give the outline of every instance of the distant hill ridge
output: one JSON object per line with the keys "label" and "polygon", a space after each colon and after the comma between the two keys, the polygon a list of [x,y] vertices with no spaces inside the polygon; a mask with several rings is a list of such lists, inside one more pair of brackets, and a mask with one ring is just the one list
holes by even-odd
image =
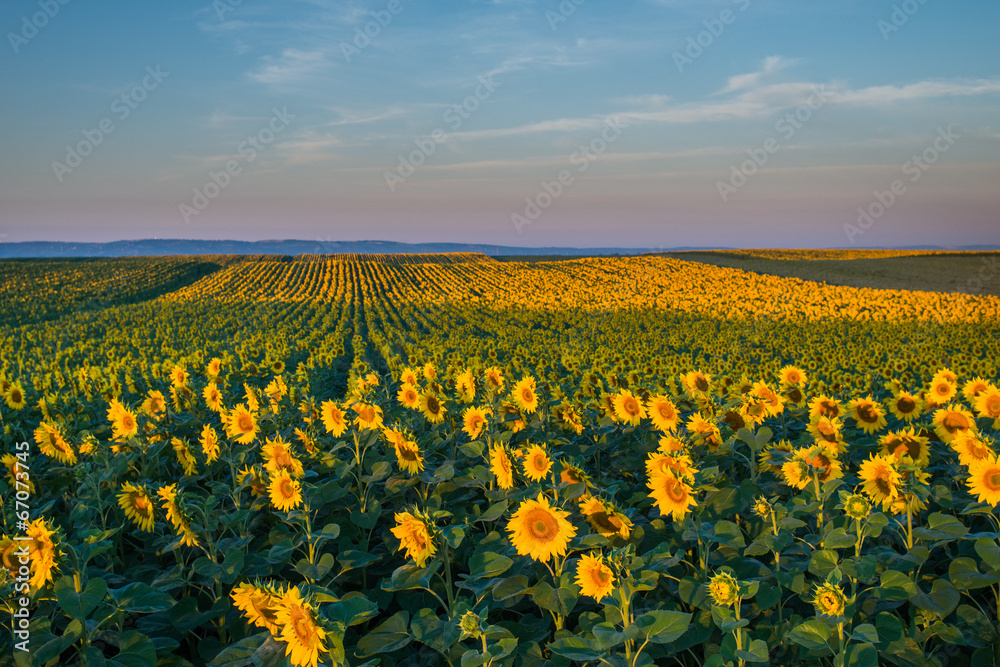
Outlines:
{"label": "distant hill ridge", "polygon": [[[192,255],[285,255],[358,253],[363,254],[393,254],[480,253],[490,256],[593,255],[635,255],[652,252],[724,249],[719,247],[631,248],[612,247],[590,248],[564,247],[523,247],[483,244],[453,243],[407,243],[371,240],[353,241],[268,240],[260,241],[165,239],[147,239],[100,243],[34,241],[9,243],[0,243],[0,258],[124,257],[129,256]],[[901,250],[952,250],[975,251],[1000,250],[1000,246],[981,245],[946,248],[938,246],[910,246],[897,248]]]}

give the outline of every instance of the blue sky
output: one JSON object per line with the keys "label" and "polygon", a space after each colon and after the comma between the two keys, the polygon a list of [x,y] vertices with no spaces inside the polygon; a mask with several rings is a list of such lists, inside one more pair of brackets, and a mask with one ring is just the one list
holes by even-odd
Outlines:
{"label": "blue sky", "polygon": [[157,2],[0,1],[0,129],[0,240],[105,241],[130,238],[373,239],[539,245],[676,247],[688,245],[822,247],[998,243],[1000,227],[1000,6],[995,2],[893,1],[649,0],[613,4],[596,0],[376,0],[371,2],[226,0]]}

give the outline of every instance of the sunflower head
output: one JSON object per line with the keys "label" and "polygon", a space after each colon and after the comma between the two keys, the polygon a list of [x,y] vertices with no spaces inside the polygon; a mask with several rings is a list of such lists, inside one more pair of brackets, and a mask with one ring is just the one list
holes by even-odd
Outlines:
{"label": "sunflower head", "polygon": [[611,594],[614,589],[616,578],[613,571],[605,562],[603,556],[594,556],[588,554],[581,557],[577,567],[576,583],[580,586],[580,594],[590,597],[599,602],[604,598]]}
{"label": "sunflower head", "polygon": [[758,516],[765,519],[769,518],[774,511],[772,504],[765,498],[760,496],[755,499],[753,506],[753,511]]}
{"label": "sunflower head", "polygon": [[871,506],[867,499],[862,494],[851,494],[843,500],[843,508],[846,515],[856,520],[862,520],[868,517],[871,511]]}
{"label": "sunflower head", "polygon": [[839,586],[830,582],[826,582],[816,587],[813,603],[816,610],[817,614],[836,618],[844,615],[846,604],[846,598]]}
{"label": "sunflower head", "polygon": [[568,512],[552,507],[546,497],[539,494],[536,500],[526,499],[512,516],[507,529],[510,534],[510,538],[519,555],[526,555],[537,561],[545,562],[557,556],[565,556],[570,540],[577,534],[577,529],[566,519]]}
{"label": "sunflower head", "polygon": [[469,638],[477,640],[483,635],[483,618],[469,609],[461,618],[459,622],[459,626],[461,630],[463,638]]}
{"label": "sunflower head", "polygon": [[408,557],[413,559],[418,567],[424,567],[426,563],[437,551],[434,535],[433,523],[428,520],[423,514],[415,510],[395,514],[396,526],[391,529],[392,534],[401,541],[398,550],[405,550]]}
{"label": "sunflower head", "polygon": [[720,571],[711,578],[708,584],[708,591],[714,603],[719,606],[732,606],[736,604],[740,596],[740,585],[737,579],[733,575],[726,571]]}

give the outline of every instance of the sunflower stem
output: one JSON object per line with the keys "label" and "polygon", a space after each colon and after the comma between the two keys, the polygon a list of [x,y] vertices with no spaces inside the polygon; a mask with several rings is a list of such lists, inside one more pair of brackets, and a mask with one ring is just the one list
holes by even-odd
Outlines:
{"label": "sunflower stem", "polygon": [[822,495],[817,471],[814,466],[810,466],[812,470],[815,491],[819,505],[817,512],[818,519],[817,530],[821,537],[820,546],[822,549],[824,546],[825,538],[825,534],[823,529],[824,525],[823,498]]}
{"label": "sunflower stem", "polygon": [[907,501],[907,549],[912,551],[913,545],[913,536],[912,513],[912,501]]}

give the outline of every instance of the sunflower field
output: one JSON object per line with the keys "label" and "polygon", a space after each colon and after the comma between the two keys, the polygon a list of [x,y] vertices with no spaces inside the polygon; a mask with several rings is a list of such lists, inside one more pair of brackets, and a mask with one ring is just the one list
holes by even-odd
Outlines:
{"label": "sunflower field", "polygon": [[957,667],[1000,664],[1000,301],[997,297],[837,287],[654,256],[507,263],[465,255],[148,258],[123,260],[0,262],[0,420],[2,424],[1,664],[148,666],[407,665],[496,666],[788,665]]}

